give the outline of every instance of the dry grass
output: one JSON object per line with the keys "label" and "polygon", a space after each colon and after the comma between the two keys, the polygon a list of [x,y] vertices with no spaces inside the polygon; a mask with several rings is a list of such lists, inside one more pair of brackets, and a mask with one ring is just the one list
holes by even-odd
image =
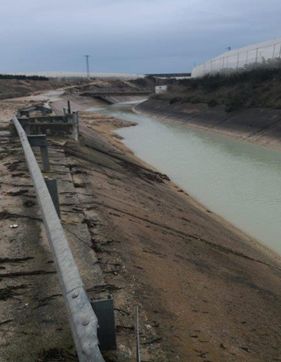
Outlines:
{"label": "dry grass", "polygon": [[281,66],[273,69],[265,69],[265,68],[246,71],[226,76],[224,75],[210,76],[197,79],[193,79],[181,81],[170,87],[170,91],[164,95],[158,95],[155,97],[168,100],[171,104],[178,103],[205,103],[210,107],[214,107],[222,104],[227,112],[243,108],[264,108],[281,109]]}

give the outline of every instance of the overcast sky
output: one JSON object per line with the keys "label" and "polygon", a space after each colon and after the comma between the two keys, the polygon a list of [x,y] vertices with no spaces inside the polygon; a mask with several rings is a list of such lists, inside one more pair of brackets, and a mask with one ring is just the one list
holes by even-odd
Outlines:
{"label": "overcast sky", "polygon": [[186,72],[191,70],[194,65],[224,52],[227,46],[238,47],[257,42],[281,37],[280,17],[281,11],[281,0],[102,0],[0,0],[0,47],[1,51],[0,64],[0,72],[65,71],[84,71],[84,54],[91,54],[91,70],[98,72],[121,72],[138,73],[161,72]]}

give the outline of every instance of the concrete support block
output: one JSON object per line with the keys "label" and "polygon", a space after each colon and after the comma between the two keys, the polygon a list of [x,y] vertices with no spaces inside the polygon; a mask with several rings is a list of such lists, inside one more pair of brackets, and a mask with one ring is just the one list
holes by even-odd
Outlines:
{"label": "concrete support block", "polygon": [[50,169],[49,160],[48,149],[48,145],[46,135],[42,134],[37,134],[35,135],[28,135],[28,139],[31,146],[32,147],[40,147],[41,159],[42,157],[43,170],[44,172],[48,172]]}

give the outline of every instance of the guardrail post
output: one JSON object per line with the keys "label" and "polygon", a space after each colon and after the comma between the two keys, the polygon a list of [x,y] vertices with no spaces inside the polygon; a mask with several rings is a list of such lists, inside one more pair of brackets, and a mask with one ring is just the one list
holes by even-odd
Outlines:
{"label": "guardrail post", "polygon": [[69,99],[67,102],[68,110],[68,114],[71,114],[71,104]]}
{"label": "guardrail post", "polygon": [[48,145],[46,135],[40,134],[36,135],[28,135],[28,139],[31,146],[32,147],[40,147],[40,150],[43,167],[43,172],[48,172],[50,169],[49,160],[48,149]]}
{"label": "guardrail post", "polygon": [[27,137],[18,119],[14,116],[13,121],[20,139],[28,168],[30,173],[35,190],[42,217],[46,230],[50,246],[52,251],[59,280],[67,310],[71,329],[76,348],[77,354],[80,362],[105,362],[100,350],[97,334],[98,321],[90,302],[73,256],[60,221],[57,214],[49,192]]}
{"label": "guardrail post", "polygon": [[31,129],[30,125],[28,124],[27,123],[24,127],[24,129],[27,135],[30,135]]}
{"label": "guardrail post", "polygon": [[50,169],[49,159],[48,150],[48,146],[41,146],[40,149],[41,155],[43,166],[43,172],[48,172]]}
{"label": "guardrail post", "polygon": [[136,338],[136,360],[137,362],[141,362],[141,358],[140,343],[140,339],[139,322],[139,308],[140,307],[136,306],[136,322],[135,326]]}
{"label": "guardrail post", "polygon": [[77,112],[73,112],[72,115],[73,123],[72,136],[74,139],[74,140],[78,141],[79,135],[79,113]]}
{"label": "guardrail post", "polygon": [[52,199],[54,205],[57,212],[58,217],[60,218],[60,209],[58,191],[57,184],[57,180],[55,179],[50,179],[46,177],[47,178],[44,178],[48,189]]}
{"label": "guardrail post", "polygon": [[91,303],[94,311],[98,319],[99,323],[98,331],[97,332],[101,350],[103,351],[116,350],[116,340],[115,325],[114,312],[113,301],[112,297],[107,299],[97,300],[92,300]]}

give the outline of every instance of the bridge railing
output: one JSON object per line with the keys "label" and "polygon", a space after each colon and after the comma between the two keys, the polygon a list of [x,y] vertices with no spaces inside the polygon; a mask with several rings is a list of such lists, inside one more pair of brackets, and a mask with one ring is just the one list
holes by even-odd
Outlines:
{"label": "bridge railing", "polygon": [[18,119],[14,116],[13,122],[21,142],[27,164],[36,193],[47,234],[50,246],[52,250],[59,280],[67,310],[72,333],[78,356],[80,362],[105,362],[99,348],[99,343],[97,335],[98,321],[87,295],[63,229],[42,174],[28,140],[27,136]]}

